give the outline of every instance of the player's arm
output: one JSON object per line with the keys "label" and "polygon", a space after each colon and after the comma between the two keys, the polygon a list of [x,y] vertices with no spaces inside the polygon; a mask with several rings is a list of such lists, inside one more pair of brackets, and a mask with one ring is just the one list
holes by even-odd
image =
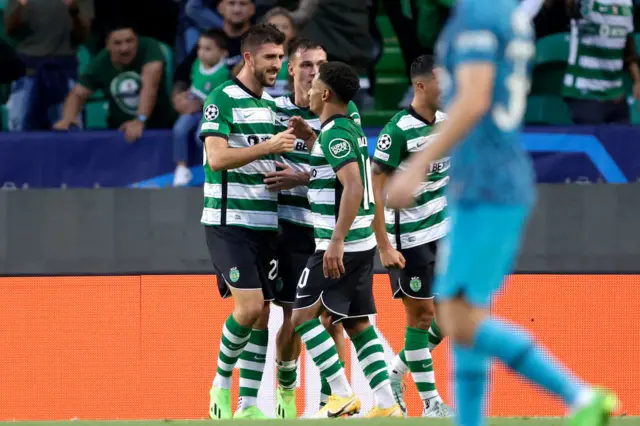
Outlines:
{"label": "player's arm", "polygon": [[344,241],[358,213],[364,194],[364,187],[362,181],[358,164],[355,159],[352,161],[348,161],[337,171],[336,175],[343,188],[339,209],[339,214],[337,219],[335,228],[332,234],[332,240]]}
{"label": "player's arm", "polygon": [[317,135],[308,123],[302,118],[298,116],[294,116],[289,119],[288,127],[292,129],[297,138],[302,139],[306,146],[310,153],[317,139]]}

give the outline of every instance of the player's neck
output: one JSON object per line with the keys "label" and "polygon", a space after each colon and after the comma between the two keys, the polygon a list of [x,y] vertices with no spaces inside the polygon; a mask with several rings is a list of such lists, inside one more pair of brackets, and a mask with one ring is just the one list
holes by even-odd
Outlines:
{"label": "player's neck", "polygon": [[254,95],[258,97],[262,96],[264,88],[254,77],[252,73],[247,69],[250,67],[244,66],[238,74],[236,78],[239,82],[243,85]]}
{"label": "player's neck", "polygon": [[308,108],[310,104],[309,98],[308,95],[308,91],[305,91],[300,88],[295,88],[294,93],[294,98],[293,100],[295,105],[300,108]]}
{"label": "player's neck", "polygon": [[436,111],[437,110],[414,100],[411,104],[411,108],[420,116],[427,121],[431,123],[435,121]]}
{"label": "player's neck", "polygon": [[322,112],[319,117],[321,123],[325,124],[324,123],[332,117],[339,115],[347,116],[347,105],[341,105],[330,103],[325,104]]}

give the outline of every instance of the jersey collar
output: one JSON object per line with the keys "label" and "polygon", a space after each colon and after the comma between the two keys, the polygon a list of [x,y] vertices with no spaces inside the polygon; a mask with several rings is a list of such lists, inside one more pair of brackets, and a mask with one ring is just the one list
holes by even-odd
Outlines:
{"label": "jersey collar", "polygon": [[341,114],[335,114],[327,119],[324,123],[321,124],[321,129],[328,125],[335,120],[339,118],[344,118],[351,119],[349,116]]}
{"label": "jersey collar", "polygon": [[240,88],[253,97],[259,99],[263,98],[262,97],[258,95],[251,90],[243,84],[240,80],[235,77],[233,77],[232,80],[235,84],[239,86]]}
{"label": "jersey collar", "polygon": [[288,95],[288,97],[292,104],[301,110],[307,111],[311,108],[309,106],[305,107],[298,106],[295,101],[295,94],[292,93]]}
{"label": "jersey collar", "polygon": [[433,122],[430,122],[423,117],[411,106],[410,106],[406,108],[406,111],[415,118],[427,125],[432,127],[435,123],[435,118]]}

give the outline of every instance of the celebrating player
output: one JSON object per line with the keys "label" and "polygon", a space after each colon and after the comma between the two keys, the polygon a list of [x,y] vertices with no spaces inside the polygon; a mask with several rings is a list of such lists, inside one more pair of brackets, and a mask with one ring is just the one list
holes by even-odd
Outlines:
{"label": "celebrating player", "polygon": [[407,322],[404,348],[394,359],[391,365],[390,378],[396,400],[406,415],[406,407],[402,395],[402,379],[408,368],[411,372],[421,398],[424,402],[423,417],[449,417],[453,413],[443,402],[436,388],[428,337],[437,327],[430,328],[435,312],[432,289],[436,252],[436,242],[446,235],[449,226],[446,210],[445,188],[448,181],[449,158],[442,158],[432,163],[420,186],[416,200],[410,208],[398,210],[385,209],[382,191],[388,177],[398,169],[403,169],[409,156],[425,147],[432,137],[435,124],[445,119],[445,114],[438,111],[439,93],[432,57],[424,55],[417,58],[411,66],[410,72],[415,94],[410,107],[396,114],[380,133],[373,159],[373,184],[375,199],[375,209],[374,228],[381,262],[389,271],[393,297],[401,299],[405,307]]}
{"label": "celebrating player", "polygon": [[447,103],[448,119],[442,125],[434,141],[410,160],[407,169],[393,176],[388,188],[388,205],[395,208],[409,207],[430,165],[453,149],[448,194],[451,230],[440,249],[435,290],[438,300],[438,319],[446,334],[453,339],[458,423],[465,426],[483,425],[482,407],[486,389],[487,367],[491,358],[498,358],[512,369],[562,399],[571,409],[571,424],[576,425],[604,425],[617,405],[616,397],[610,393],[592,389],[566,370],[524,332],[514,325],[490,316],[488,310],[490,301],[514,263],[527,217],[534,203],[534,176],[530,160],[520,144],[519,135],[529,84],[529,62],[534,53],[533,34],[529,19],[518,9],[516,0],[494,0],[489,7],[481,0],[459,0],[441,36],[437,49],[439,60],[446,71],[440,78]]}
{"label": "celebrating player", "polygon": [[276,233],[278,228],[277,207],[277,194],[268,191],[263,182],[265,172],[275,171],[275,154],[292,151],[296,139],[291,130],[275,134],[275,122],[276,108],[274,100],[264,91],[264,87],[273,85],[282,64],[284,35],[271,25],[256,25],[249,30],[242,43],[242,53],[245,64],[237,78],[221,85],[210,94],[205,103],[201,134],[205,144],[205,162],[204,207],[201,221],[205,226],[207,243],[217,276],[221,297],[233,296],[235,309],[224,324],[217,365],[217,372],[210,393],[210,418],[215,419],[231,419],[230,391],[232,370],[240,357],[240,396],[239,407],[233,418],[257,419],[266,417],[256,406],[267,351],[269,303],[274,298],[272,286],[277,276]]}
{"label": "celebrating player", "polygon": [[[295,389],[297,378],[297,363],[301,348],[300,338],[295,332],[291,322],[291,318],[298,280],[309,258],[315,252],[315,243],[313,231],[313,218],[307,197],[310,174],[309,153],[304,141],[298,139],[293,152],[282,154],[282,163],[276,163],[281,170],[276,172],[267,173],[265,182],[270,190],[279,191],[278,202],[278,215],[280,223],[280,231],[278,243],[278,268],[280,281],[276,287],[275,300],[283,309],[283,324],[276,337],[276,357],[278,372],[278,387],[276,397],[276,415],[280,418],[295,418],[297,414],[295,399]],[[320,130],[320,121],[317,115],[309,110],[309,91],[320,66],[327,61],[327,54],[322,46],[308,39],[300,38],[293,40],[289,46],[289,71],[293,79],[294,94],[275,98],[278,114],[276,120],[276,131],[283,131],[287,129],[291,117],[301,117],[317,134]],[[332,326],[330,319],[325,323],[336,344],[340,359],[344,364],[346,353],[343,325],[339,323]],[[326,403],[330,393],[330,387],[323,377],[321,389],[321,404]],[[357,108],[353,102],[348,103],[348,113],[359,125],[359,116]]]}
{"label": "celebrating player", "polygon": [[357,413],[360,408],[360,400],[351,388],[337,354],[334,342],[319,320],[321,312],[328,310],[335,322],[342,321],[355,347],[362,368],[374,393],[376,405],[367,417],[403,416],[400,407],[395,403],[389,382],[383,347],[367,316],[375,314],[372,284],[373,258],[376,244],[371,225],[374,213],[367,139],[359,125],[347,116],[347,106],[359,89],[358,74],[348,65],[338,62],[323,63],[309,93],[311,111],[318,115],[322,124],[320,134],[310,150],[311,179],[309,185],[309,198],[313,219],[316,250],[309,260],[299,279],[292,321],[321,373],[328,381],[332,393],[327,403],[314,417],[335,417]]}

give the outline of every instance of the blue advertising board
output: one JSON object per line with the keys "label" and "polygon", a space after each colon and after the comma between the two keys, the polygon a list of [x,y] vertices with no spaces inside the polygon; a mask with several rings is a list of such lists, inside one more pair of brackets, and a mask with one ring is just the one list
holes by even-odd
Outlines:
{"label": "blue advertising board", "polygon": [[[162,187],[171,186],[173,180],[172,141],[171,131],[147,131],[139,141],[130,144],[124,141],[122,134],[116,131],[0,133],[0,188],[57,188],[124,187]],[[545,127],[527,128],[522,138],[524,146],[532,154],[539,183],[591,182],[620,183],[636,182],[640,177],[640,128],[629,126],[586,126],[582,127]],[[194,140],[190,153],[190,162],[195,177],[190,185],[197,186],[203,183],[202,155]],[[379,129],[369,128],[365,131],[369,139],[369,147],[372,153]]]}

